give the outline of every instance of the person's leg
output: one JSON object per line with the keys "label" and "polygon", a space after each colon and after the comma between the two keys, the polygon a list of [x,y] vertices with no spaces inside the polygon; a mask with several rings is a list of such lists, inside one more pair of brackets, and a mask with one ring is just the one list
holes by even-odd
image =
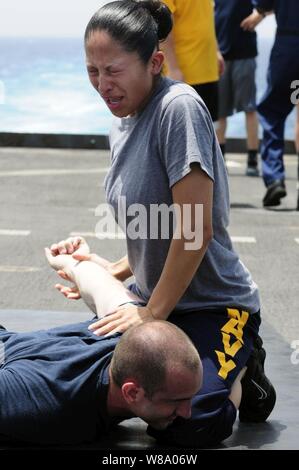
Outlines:
{"label": "person's leg", "polygon": [[149,429],[149,434],[161,441],[183,446],[200,447],[215,445],[230,436],[237,413],[237,408],[241,400],[241,392],[240,383],[244,369],[253,349],[254,340],[257,336],[260,320],[259,314],[251,315],[244,311],[233,308],[216,312],[203,312],[183,313],[171,316],[168,319],[185,331],[198,349],[203,365],[203,384],[202,388],[192,401],[192,417],[188,420],[176,419],[174,423],[165,430],[160,432]]}
{"label": "person's leg", "polygon": [[258,149],[259,145],[258,136],[258,119],[256,111],[252,111],[250,112],[245,112],[246,119],[247,139],[248,158],[247,165],[247,170],[246,172],[247,176],[259,176],[258,163]]}
{"label": "person's leg", "polygon": [[298,212],[299,210],[299,104],[297,104],[297,112],[295,130],[295,143],[297,155],[297,206],[296,208]]}
{"label": "person's leg", "polygon": [[234,405],[236,409],[239,409],[242,398],[242,379],[243,379],[247,369],[247,367],[244,367],[239,373],[232,385],[230,394],[228,398]]}
{"label": "person's leg", "polygon": [[226,148],[225,150],[226,139],[225,134],[226,136],[227,120],[226,118],[219,118],[217,127],[216,132],[219,143],[222,153],[222,154],[225,159],[225,154]]}
{"label": "person's leg", "polygon": [[299,154],[299,104],[297,104],[296,109],[296,115],[295,132],[295,145],[297,154]]}
{"label": "person's leg", "polygon": [[258,135],[258,119],[256,111],[252,111],[250,112],[245,112],[246,118],[247,140],[247,145],[248,149],[252,149],[257,150],[258,146],[259,146]]}
{"label": "person's leg", "polygon": [[256,110],[256,86],[255,81],[256,61],[253,57],[249,59],[235,60],[233,64],[232,77],[234,93],[234,106],[237,112],[244,112],[245,114],[247,135],[247,152],[248,150],[246,176],[259,176],[258,163],[258,150],[259,146],[258,135],[258,120]]}
{"label": "person's leg", "polygon": [[286,196],[286,191],[284,182],[285,176],[285,172],[283,159],[284,149],[284,131],[286,118],[293,108],[290,85],[297,76],[299,69],[299,60],[297,56],[296,47],[298,48],[298,38],[289,36],[277,36],[271,55],[268,72],[268,86],[266,92],[258,106],[259,117],[263,128],[263,137],[261,149],[263,176],[266,187],[268,188],[263,201],[264,206],[276,206],[280,204],[280,199]]}
{"label": "person's leg", "polygon": [[226,150],[225,146],[226,142],[227,117],[233,115],[233,95],[231,79],[232,61],[225,61],[225,70],[220,78],[218,86],[218,114],[219,118],[218,120],[216,132],[217,136],[224,159]]}

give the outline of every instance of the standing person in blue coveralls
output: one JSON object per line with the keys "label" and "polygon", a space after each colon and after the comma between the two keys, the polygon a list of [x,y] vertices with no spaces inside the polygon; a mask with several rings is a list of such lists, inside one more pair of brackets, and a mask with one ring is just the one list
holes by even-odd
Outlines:
{"label": "standing person in blue coveralls", "polygon": [[[86,61],[90,82],[103,99],[115,117],[110,135],[111,166],[105,180],[106,201],[112,206],[115,218],[126,235],[127,255],[115,263],[107,263],[107,269],[118,279],[123,281],[134,275],[130,290],[141,299],[137,305],[120,306],[90,327],[96,335],[122,332],[134,325],[155,319],[171,321],[184,330],[196,346],[203,362],[203,385],[201,391],[192,399],[192,414],[189,420],[177,419],[164,431],[149,429],[149,433],[162,441],[181,446],[202,447],[219,443],[230,435],[239,409],[239,419],[245,421],[264,422],[270,414],[275,404],[275,391],[264,372],[265,353],[258,335],[260,320],[260,303],[258,289],[248,270],[240,260],[232,245],[227,229],[229,222],[229,197],[227,173],[210,114],[204,102],[192,87],[160,75],[165,57],[158,45],[170,34],[172,26],[171,11],[159,0],[136,1],[126,0],[108,3],[96,12],[87,26],[85,34]],[[73,243],[68,241],[51,247],[53,255],[74,251]],[[237,398],[233,402],[230,395],[237,385]],[[75,292],[71,291],[69,295],[74,298]]]}
{"label": "standing person in blue coveralls", "polygon": [[[219,81],[219,118],[217,132],[218,138],[223,155],[225,156],[225,136],[227,124],[227,117],[232,115],[235,112],[244,112],[246,117],[247,141],[248,154],[246,175],[250,176],[259,176],[258,161],[258,149],[259,145],[258,134],[258,119],[256,111],[256,86],[255,79],[257,48],[257,39],[255,31],[244,31],[241,25],[243,20],[253,13],[253,8],[251,0],[215,0],[215,17],[216,31],[219,49],[225,61],[225,70]],[[262,21],[263,15],[256,13],[258,21]]]}
{"label": "standing person in blue coveralls", "polygon": [[271,11],[275,11],[277,26],[276,38],[272,49],[268,71],[268,84],[267,89],[258,106],[258,111],[263,131],[263,139],[261,148],[262,166],[264,182],[267,188],[263,201],[264,207],[278,206],[287,194],[285,183],[285,171],[283,159],[284,151],[284,132],[286,119],[294,107],[291,97],[292,93],[291,84],[299,78],[299,25],[298,0],[252,0],[253,4],[261,15]]}

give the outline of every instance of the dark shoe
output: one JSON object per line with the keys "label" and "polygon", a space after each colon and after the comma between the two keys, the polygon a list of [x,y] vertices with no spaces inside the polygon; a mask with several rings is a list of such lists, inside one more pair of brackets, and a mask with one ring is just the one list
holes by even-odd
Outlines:
{"label": "dark shoe", "polygon": [[246,175],[249,176],[255,176],[253,177],[259,176],[258,162],[258,158],[257,155],[251,156],[253,155],[249,155],[248,157],[247,164]]}
{"label": "dark shoe", "polygon": [[276,400],[276,393],[274,387],[266,376],[264,370],[264,365],[266,353],[263,347],[261,338],[258,336],[254,344],[254,348],[247,364],[247,370],[241,382],[242,386],[242,397],[239,409],[239,420],[242,422],[264,422],[273,410]]}
{"label": "dark shoe", "polygon": [[246,170],[246,174],[247,176],[251,176],[255,177],[259,176],[259,170],[257,166],[254,166],[248,165]]}
{"label": "dark shoe", "polygon": [[286,196],[287,194],[284,181],[282,180],[277,180],[272,183],[272,184],[268,186],[266,193],[264,197],[263,202],[264,207],[276,206],[280,205],[280,199]]}

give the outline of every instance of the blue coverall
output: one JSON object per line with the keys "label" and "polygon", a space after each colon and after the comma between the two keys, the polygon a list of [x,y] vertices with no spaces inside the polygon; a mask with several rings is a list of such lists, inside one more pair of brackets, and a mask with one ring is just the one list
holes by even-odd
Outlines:
{"label": "blue coverall", "polygon": [[275,41],[272,50],[268,69],[267,84],[267,89],[258,106],[258,111],[263,130],[263,139],[261,149],[263,178],[267,187],[277,180],[284,180],[285,172],[283,159],[284,149],[284,136],[285,122],[287,117],[293,109],[294,105],[291,100],[291,96],[294,91],[291,87],[292,82],[299,79],[299,4],[298,0],[252,0],[253,5],[266,11],[274,10],[277,22],[277,29]]}

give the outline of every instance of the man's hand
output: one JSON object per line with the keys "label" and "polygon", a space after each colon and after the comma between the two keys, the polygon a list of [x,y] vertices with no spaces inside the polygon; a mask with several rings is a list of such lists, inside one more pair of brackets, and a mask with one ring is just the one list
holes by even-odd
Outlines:
{"label": "man's hand", "polygon": [[222,76],[225,70],[225,61],[220,51],[218,49],[217,53],[217,57],[218,65],[219,76]]}
{"label": "man's hand", "polygon": [[50,249],[49,248],[45,248],[45,254],[48,261],[51,267],[59,273],[62,271],[63,272],[65,276],[64,278],[73,282],[74,282],[73,277],[73,273],[72,269],[78,262],[70,255],[65,254],[61,254],[56,256],[53,256]]}
{"label": "man's hand", "polygon": [[254,31],[256,27],[265,17],[265,15],[263,15],[254,10],[252,14],[251,14],[242,21],[240,25],[243,30],[246,31],[250,31],[250,32]]}
{"label": "man's hand", "polygon": [[69,237],[68,239],[60,241],[60,242],[52,245],[50,249],[51,250],[51,254],[54,256],[65,254],[72,254],[76,252],[78,254],[84,255],[88,255],[90,253],[90,249],[86,241],[83,237]]}
{"label": "man's hand", "polygon": [[122,333],[132,326],[140,324],[147,321],[154,321],[151,311],[148,307],[139,307],[135,305],[129,304],[125,304],[124,306],[120,306],[116,311],[112,313],[107,315],[100,320],[90,325],[89,328],[95,335],[100,336],[108,336],[117,332]]}

